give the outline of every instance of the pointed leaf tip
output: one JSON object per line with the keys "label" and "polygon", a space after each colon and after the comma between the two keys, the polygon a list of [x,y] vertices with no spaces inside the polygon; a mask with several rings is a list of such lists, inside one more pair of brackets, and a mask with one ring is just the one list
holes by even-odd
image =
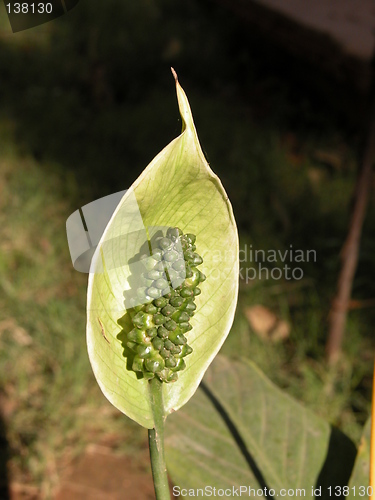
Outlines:
{"label": "pointed leaf tip", "polygon": [[174,78],[177,84],[178,80],[178,77],[176,72],[173,67],[171,67],[171,71]]}

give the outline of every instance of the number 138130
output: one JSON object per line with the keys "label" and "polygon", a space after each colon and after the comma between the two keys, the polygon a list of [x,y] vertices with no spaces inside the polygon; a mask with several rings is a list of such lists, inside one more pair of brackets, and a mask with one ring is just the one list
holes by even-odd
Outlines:
{"label": "number 138130", "polygon": [[8,3],[6,6],[9,14],[13,13],[18,14],[20,13],[25,14],[31,13],[32,14],[36,13],[43,14],[45,13],[50,14],[52,13],[52,3],[13,3],[15,4]]}
{"label": "number 138130", "polygon": [[370,486],[366,488],[365,486],[351,486],[353,487],[346,486],[340,487],[342,486],[335,486],[333,487],[331,486],[327,488],[328,490],[329,496],[349,496],[349,494],[353,496],[366,497],[371,497],[373,488]]}

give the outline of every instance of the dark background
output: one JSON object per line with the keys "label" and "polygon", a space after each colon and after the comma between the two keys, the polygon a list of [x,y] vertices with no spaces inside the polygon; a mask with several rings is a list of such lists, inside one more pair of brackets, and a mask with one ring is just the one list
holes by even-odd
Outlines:
{"label": "dark background", "polygon": [[[33,354],[42,365],[41,384],[55,383],[56,369],[65,374],[54,397],[62,398],[70,361],[80,352],[86,385],[79,385],[66,426],[76,426],[75,408],[79,408],[88,386],[104,406],[91,375],[84,348],[84,279],[72,270],[65,240],[64,221],[75,209],[99,197],[128,188],[157,153],[180,133],[181,124],[170,67],[174,67],[189,98],[202,147],[213,170],[219,175],[233,205],[242,244],[252,244],[254,248],[284,250],[290,247],[317,250],[317,263],[303,263],[304,279],[300,287],[278,282],[242,283],[237,317],[225,353],[233,356],[239,350],[256,360],[271,378],[316,410],[317,395],[327,382],[324,358],[328,313],[339,271],[339,253],[347,231],[350,206],[367,123],[368,93],[351,79],[339,78],[325,66],[287,51],[255,26],[247,24],[225,7],[208,0],[178,2],[171,0],[108,0],[100,4],[83,0],[67,15],[43,26],[12,35],[6,16],[1,20],[0,55],[0,107],[4,204],[2,262],[3,275],[15,286],[13,295],[3,286],[4,321],[11,316],[42,347],[46,332],[58,331],[45,358],[35,347]],[[337,398],[320,412],[357,439],[369,412],[374,307],[361,307],[351,312],[345,347],[345,362],[338,370],[333,384]],[[14,344],[11,329],[4,328],[6,353],[0,358],[5,401],[16,401],[18,411],[28,416],[28,430],[9,410],[5,418],[12,459],[12,476],[33,484],[45,483],[44,465],[29,465],[39,441],[37,426],[49,419],[44,390],[39,389],[41,401],[36,409],[25,391],[19,389],[20,368],[8,375],[13,356],[22,358],[21,347]],[[270,345],[254,337],[242,311],[257,302],[267,306],[292,325],[291,335],[281,346]],[[375,246],[373,238],[375,208],[372,196],[365,225],[353,296],[359,302],[375,298]],[[34,238],[24,240],[31,246],[46,240],[46,256],[34,262],[6,228],[13,226],[24,231],[35,220]],[[67,441],[45,439],[38,463],[48,465],[47,449],[59,455]],[[53,285],[40,277],[43,264],[55,281]],[[69,358],[66,345],[81,332]],[[34,215],[31,199],[35,199],[41,217]],[[58,314],[58,321],[44,328],[45,322]],[[46,300],[40,291],[52,289]],[[67,416],[63,406],[55,415]],[[24,292],[29,286],[33,297]]]}

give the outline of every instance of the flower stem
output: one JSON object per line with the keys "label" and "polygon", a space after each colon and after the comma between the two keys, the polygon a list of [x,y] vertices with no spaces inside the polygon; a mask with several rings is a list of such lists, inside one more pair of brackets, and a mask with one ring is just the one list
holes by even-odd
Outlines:
{"label": "flower stem", "polygon": [[150,398],[155,427],[148,430],[150,457],[156,500],[170,500],[170,495],[164,451],[164,420],[165,422],[164,407],[162,393],[162,387],[163,383],[156,377],[149,381]]}

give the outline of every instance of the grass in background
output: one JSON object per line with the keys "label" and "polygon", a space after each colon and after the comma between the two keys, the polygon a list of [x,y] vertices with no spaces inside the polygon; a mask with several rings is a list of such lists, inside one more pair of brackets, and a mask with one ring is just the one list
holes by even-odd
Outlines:
{"label": "grass in background", "polygon": [[143,447],[146,437],[139,426],[124,417],[110,405],[101,393],[91,371],[87,355],[85,333],[87,275],[76,272],[71,263],[66,240],[65,220],[79,205],[72,205],[78,198],[78,188],[70,178],[66,179],[55,165],[39,165],[31,157],[17,154],[10,124],[1,120],[0,133],[6,148],[0,160],[0,270],[0,399],[11,452],[11,473],[13,480],[23,483],[37,484],[45,495],[56,485],[61,466],[81,451],[88,442],[110,442],[114,447],[130,452]]}

